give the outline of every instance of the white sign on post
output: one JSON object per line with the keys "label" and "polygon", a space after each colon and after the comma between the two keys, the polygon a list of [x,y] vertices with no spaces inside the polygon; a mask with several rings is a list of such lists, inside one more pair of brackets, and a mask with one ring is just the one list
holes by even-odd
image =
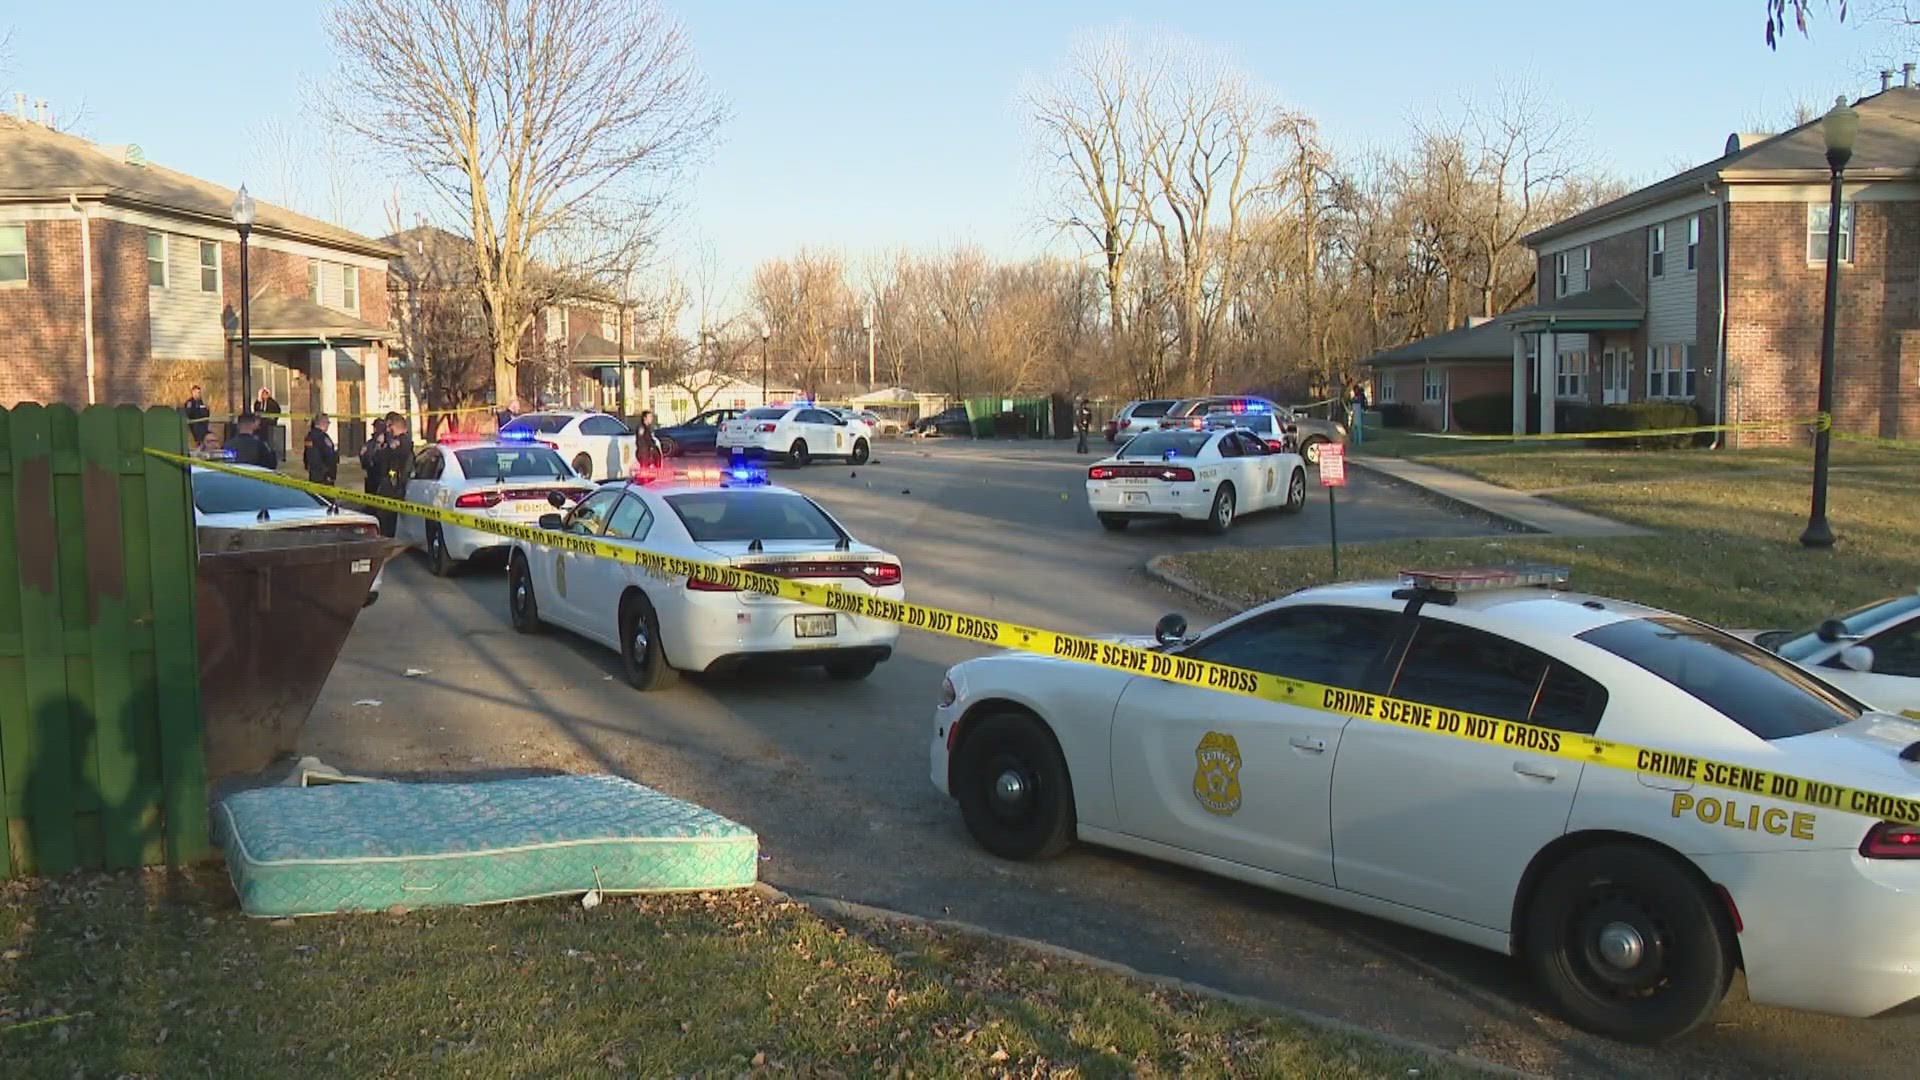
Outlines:
{"label": "white sign on post", "polygon": [[1322,487],[1346,486],[1344,444],[1328,442],[1320,445],[1317,458],[1319,481]]}

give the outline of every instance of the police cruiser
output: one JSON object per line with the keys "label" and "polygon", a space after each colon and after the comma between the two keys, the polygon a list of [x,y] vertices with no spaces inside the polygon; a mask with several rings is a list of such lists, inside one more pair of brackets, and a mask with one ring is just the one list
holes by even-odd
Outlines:
{"label": "police cruiser", "polygon": [[[595,488],[577,475],[556,450],[535,441],[529,432],[508,430],[495,439],[447,437],[418,451],[404,497],[411,503],[480,515],[498,521],[533,524],[550,510],[550,497],[557,492],[568,502],[580,500]],[[444,577],[475,557],[504,555],[512,544],[500,534],[427,520],[410,514],[398,517],[395,537],[425,552],[431,572]]]}
{"label": "police cruiser", "polygon": [[[642,691],[669,685],[677,672],[723,673],[753,659],[824,668],[832,679],[861,680],[892,655],[899,624],[725,587],[709,580],[655,573],[630,563],[578,552],[565,544],[516,539],[508,562],[509,611],[514,628],[527,634],[554,623],[621,652],[627,681]],[[762,469],[735,465],[670,471],[637,469],[634,478],[603,485],[564,513],[550,513],[539,521],[540,528],[666,555],[816,582],[896,601],[904,599],[901,563],[895,556],[860,542],[819,505],[797,491],[769,485]]]}
{"label": "police cruiser", "polygon": [[1153,431],[1133,438],[1109,457],[1088,467],[1086,486],[1088,502],[1103,528],[1119,532],[1135,521],[1182,520],[1203,522],[1211,532],[1225,533],[1241,513],[1270,508],[1296,514],[1306,502],[1305,461],[1297,454],[1236,425],[1208,429]]}
{"label": "police cruiser", "polygon": [[[1858,1017],[1920,998],[1920,829],[1884,820],[1920,811],[1920,723],[1879,712],[1777,655],[1684,616],[1564,589],[1564,571],[1499,569],[1310,588],[1254,609],[1190,638],[1174,615],[1141,648],[1332,687],[1299,704],[1213,690],[1042,655],[1003,653],[966,661],[947,672],[932,729],[932,783],[955,799],[968,830],[991,853],[1018,860],[1056,855],[1075,839],[1155,857],[1421,928],[1523,959],[1561,1010],[1579,1026],[1627,1041],[1660,1042],[1690,1031],[1710,1014],[1741,967],[1751,1001]],[[1636,771],[1586,763],[1567,748],[1585,734],[1641,748]],[[1760,770],[1807,779],[1816,805],[1781,799]],[[1489,743],[1445,733],[1464,714],[1487,726]]]}
{"label": "police cruiser", "polygon": [[740,417],[721,424],[716,442],[721,457],[776,457],[802,468],[817,458],[840,457],[855,465],[866,463],[871,453],[871,431],[863,421],[852,421],[827,409],[805,403],[773,405],[749,409]]}

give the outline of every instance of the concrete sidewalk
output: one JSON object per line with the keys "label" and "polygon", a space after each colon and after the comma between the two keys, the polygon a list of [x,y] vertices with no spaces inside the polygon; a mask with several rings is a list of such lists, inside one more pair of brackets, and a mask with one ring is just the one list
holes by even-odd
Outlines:
{"label": "concrete sidewalk", "polygon": [[1513,490],[1445,469],[1398,458],[1357,455],[1348,458],[1349,463],[1419,487],[1429,493],[1544,534],[1580,537],[1638,536],[1651,534],[1650,530],[1574,509],[1534,494]]}

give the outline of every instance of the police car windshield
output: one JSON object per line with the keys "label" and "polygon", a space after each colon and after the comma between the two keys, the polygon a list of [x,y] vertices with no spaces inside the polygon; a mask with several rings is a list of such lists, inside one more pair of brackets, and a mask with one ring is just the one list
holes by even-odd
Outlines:
{"label": "police car windshield", "polygon": [[786,407],[763,407],[750,409],[745,414],[746,418],[757,420],[777,420],[783,418],[790,410]]}
{"label": "police car windshield", "polygon": [[1194,457],[1217,433],[1192,431],[1163,431],[1143,434],[1129,441],[1116,455],[1121,458],[1149,458],[1162,459],[1168,457]]}
{"label": "police car windshield", "polygon": [[224,472],[206,470],[193,472],[191,480],[193,501],[196,509],[203,514],[252,513],[262,510],[308,510],[326,507],[324,500],[301,491]]}
{"label": "police car windshield", "polygon": [[[1920,610],[1920,592],[1872,603],[1838,616],[1847,636],[1863,636],[1884,622],[1905,617]],[[1833,643],[1824,642],[1812,630],[1778,645],[1777,654],[1797,662],[1806,661],[1822,650],[1831,648]]]}
{"label": "police car windshield", "polygon": [[570,479],[573,474],[557,453],[547,447],[531,446],[466,448],[455,453],[463,475],[475,479],[506,478]]}
{"label": "police car windshield", "polygon": [[1687,693],[1764,740],[1775,740],[1826,730],[1859,718],[1865,707],[1804,670],[1755,645],[1687,619],[1667,616],[1624,620],[1581,633],[1578,638],[1630,662]]}
{"label": "police car windshield", "polygon": [[513,419],[501,428],[501,432],[535,432],[552,434],[561,431],[574,417],[569,414],[530,414]]}
{"label": "police car windshield", "polygon": [[845,538],[833,521],[811,501],[799,495],[751,490],[714,490],[667,495],[664,500],[676,513],[695,542],[800,540],[836,543]]}

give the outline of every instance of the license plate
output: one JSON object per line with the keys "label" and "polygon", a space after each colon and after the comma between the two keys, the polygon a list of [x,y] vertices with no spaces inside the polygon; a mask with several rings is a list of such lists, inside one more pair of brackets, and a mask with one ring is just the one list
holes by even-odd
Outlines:
{"label": "license plate", "polygon": [[1145,477],[1123,477],[1118,481],[1124,485],[1144,485],[1149,482],[1149,478]]}
{"label": "license plate", "polygon": [[1148,494],[1142,491],[1129,491],[1125,493],[1125,502],[1129,504],[1143,504],[1148,503],[1149,499]]}
{"label": "license plate", "polygon": [[835,636],[837,632],[836,621],[836,614],[832,613],[804,614],[795,616],[794,623],[795,636],[799,638],[815,638]]}

